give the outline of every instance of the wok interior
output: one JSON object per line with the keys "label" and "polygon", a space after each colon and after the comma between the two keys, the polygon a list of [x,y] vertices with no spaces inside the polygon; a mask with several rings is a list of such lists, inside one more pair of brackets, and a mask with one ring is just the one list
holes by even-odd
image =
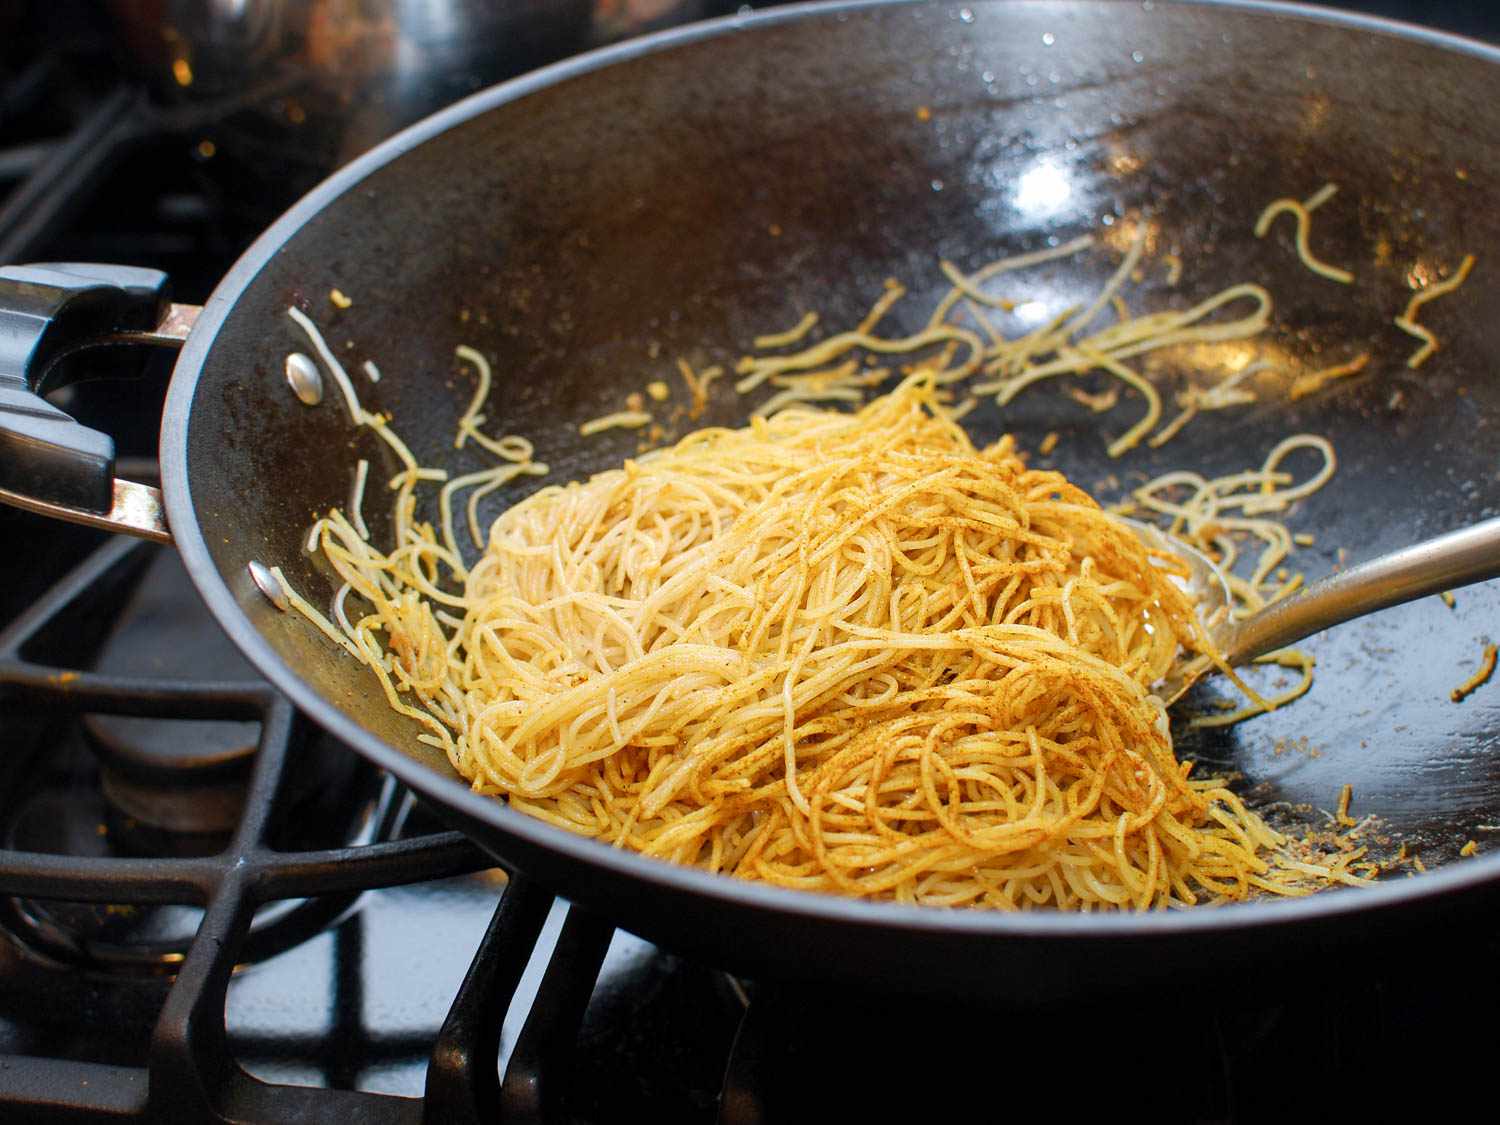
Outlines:
{"label": "wok interior", "polygon": [[[577,423],[615,409],[653,378],[677,384],[673,361],[732,364],[757,334],[786,328],[814,308],[829,332],[858,322],[890,276],[911,287],[883,327],[890,335],[920,326],[945,288],[939,258],[967,267],[1091,231],[1101,237],[1094,252],[1028,273],[1006,291],[1057,311],[1097,292],[1140,223],[1147,225],[1144,282],[1126,291],[1132,309],[1183,306],[1241,280],[1264,284],[1276,299],[1272,333],[1249,346],[1282,365],[1256,405],[1200,417],[1169,445],[1109,460],[1103,448],[1141,415],[1138,395],[1097,416],[1047,382],[970,418],[980,440],[1010,429],[1031,450],[1053,429],[1062,436],[1051,462],[1105,498],[1168,468],[1215,474],[1258,466],[1278,439],[1303,430],[1327,435],[1340,455],[1337,476],[1289,521],[1318,538],[1295,562],[1311,576],[1432,534],[1500,510],[1490,428],[1500,416],[1500,324],[1491,295],[1500,151],[1496,68],[1483,60],[1390,35],[1253,12],[1083,3],[869,9],[752,27],[579,74],[473,116],[376,170],[299,229],[240,297],[216,340],[195,395],[189,440],[190,487],[210,553],[257,629],[324,697],[381,738],[444,774],[452,769],[385,705],[376,681],[295,616],[275,613],[243,576],[249,559],[277,565],[316,603],[332,592],[327,573],[301,551],[313,514],[345,502],[356,458],[371,458],[374,483],[400,467],[372,433],[355,431],[332,387],[319,408],[301,407],[280,376],[285,353],[307,346],[283,310],[304,300],[354,375],[366,408],[385,411],[421,462],[465,473],[488,465],[483,453],[451,444],[474,383],[452,352],[468,343],[496,362],[486,430],[529,436],[556,481],[580,477],[634,453],[639,434],[616,432],[580,441]],[[1500,817],[1499,708],[1484,691],[1457,707],[1446,693],[1473,669],[1500,597],[1485,587],[1459,593],[1456,614],[1433,598],[1312,640],[1318,676],[1311,694],[1287,710],[1179,744],[1220,769],[1240,771],[1257,799],[1332,807],[1350,782],[1356,815],[1375,813],[1434,864]],[[1285,229],[1259,242],[1251,226],[1270,199],[1306,195],[1330,180],[1342,189],[1314,218],[1315,252],[1358,275],[1347,287],[1298,266]],[[1406,303],[1410,271],[1450,270],[1466,252],[1480,257],[1471,282],[1424,314],[1444,348],[1418,372],[1403,365],[1416,343],[1390,324]],[[1272,383],[1371,351],[1365,374],[1293,404]],[[1180,351],[1158,373],[1165,401],[1196,369],[1218,370],[1244,342]],[[372,482],[365,507],[376,542],[387,542],[389,493]],[[721,383],[704,424],[742,422],[747,408]],[[1181,285],[1167,286],[1164,254],[1182,258]],[[481,506],[487,520],[521,494],[511,491]],[[356,373],[366,358],[384,373],[377,386]],[[341,312],[327,298],[336,286],[354,301]]]}

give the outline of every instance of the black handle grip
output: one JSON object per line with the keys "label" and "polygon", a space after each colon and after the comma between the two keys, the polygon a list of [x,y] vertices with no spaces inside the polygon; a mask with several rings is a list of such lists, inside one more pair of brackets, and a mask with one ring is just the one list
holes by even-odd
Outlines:
{"label": "black handle grip", "polygon": [[0,489],[48,504],[102,513],[111,510],[114,480],[114,443],[109,436],[81,425],[42,398],[62,356],[99,339],[125,332],[147,332],[158,323],[167,305],[167,276],[157,270],[109,265],[50,263],[0,268]]}

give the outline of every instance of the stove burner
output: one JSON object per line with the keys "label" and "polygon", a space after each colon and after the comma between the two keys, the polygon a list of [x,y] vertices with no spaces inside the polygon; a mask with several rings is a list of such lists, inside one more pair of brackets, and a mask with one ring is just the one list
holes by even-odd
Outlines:
{"label": "stove burner", "polygon": [[[104,794],[118,814],[117,827],[124,831],[138,825],[168,833],[203,837],[204,848],[187,854],[204,854],[223,846],[239,817],[259,729],[255,723],[188,721],[114,715],[84,715],[83,723],[98,757]],[[193,682],[231,682],[255,678],[253,670],[206,614],[175,553],[159,552],[95,660],[95,669],[106,674],[163,676]]]}
{"label": "stove burner", "polygon": [[[221,858],[242,822],[258,758],[269,742],[277,756],[296,755],[277,794],[286,812],[268,832],[271,846],[289,852],[363,845],[391,837],[404,815],[405,803],[395,784],[325,736],[304,737],[300,727],[268,732],[263,721],[200,719],[166,711],[156,714],[86,713],[50,723],[33,752],[8,755],[0,776],[0,844],[13,851],[99,863]],[[208,698],[271,694],[207,616],[175,553],[116,541],[107,545],[15,627],[20,659],[86,658],[91,636],[81,620],[112,620],[115,625],[96,650],[90,672],[57,671],[41,678],[62,693],[91,677],[96,684],[151,685],[166,682]],[[203,908],[191,901],[133,902],[104,895],[89,902],[17,897],[0,901],[0,924],[28,949],[56,961],[118,971],[159,972],[181,963],[204,918]],[[243,960],[266,958],[319,932],[348,910],[357,895],[285,899],[263,904],[249,926]],[[141,575],[133,591],[124,582]],[[0,666],[8,653],[0,641]]]}
{"label": "stove burner", "polygon": [[[42,784],[8,808],[0,844],[13,850],[86,859],[215,857],[231,842],[227,831],[209,848],[210,836],[161,831],[138,823],[111,805],[82,738],[67,738],[46,771],[59,785]],[[116,972],[157,972],[179,964],[204,918],[201,907],[179,903],[77,902],[16,897],[0,901],[0,925],[29,949],[56,961]],[[289,794],[291,814],[280,846],[303,849],[365,845],[391,836],[405,815],[406,803],[397,786],[358,764],[352,753],[318,738],[298,755],[309,763],[344,761],[343,776],[318,789],[322,798]],[[270,903],[258,910],[249,931],[246,962],[273,956],[321,932],[353,906],[355,895],[315,899],[289,899]],[[237,795],[241,804],[249,779],[248,771]]]}

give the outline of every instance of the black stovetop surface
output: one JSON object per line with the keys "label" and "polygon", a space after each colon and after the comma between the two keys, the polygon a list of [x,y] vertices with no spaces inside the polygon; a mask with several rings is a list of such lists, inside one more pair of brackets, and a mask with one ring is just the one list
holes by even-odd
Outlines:
{"label": "black stovetop surface", "polygon": [[[1221,985],[1184,970],[1184,994],[1163,1003],[1033,1014],[797,993],[746,983],[676,957],[505,876],[396,787],[305,724],[259,682],[208,618],[170,551],[125,545],[0,507],[0,541],[13,543],[0,591],[0,847],[121,861],[114,900],[84,860],[61,876],[84,903],[16,897],[0,902],[0,1119],[114,1119],[142,1113],[201,1120],[200,1081],[224,1113],[247,1120],[419,1120],[418,1101],[317,1099],[298,1088],[429,1098],[425,1119],[752,1121],[859,1115],[989,1113],[998,1106],[1041,1107],[1072,1117],[1139,1106],[1168,1120],[1276,1120],[1371,1107],[1413,1089],[1448,1094],[1471,1086],[1500,997],[1493,942],[1460,959],[1444,956],[1445,940],[1389,951],[1356,980],[1331,965],[1326,988],[1202,1009]],[[0,19],[0,260],[115,260],[167,269],[181,299],[200,302],[240,250],[304,189],[352,153],[323,143],[278,156],[263,120],[289,106],[227,101],[166,114],[122,59],[102,9],[61,1]],[[84,421],[107,419],[133,469],[148,474],[165,367],[132,384],[80,386],[69,405]],[[260,833],[159,792],[137,752],[165,742],[175,755],[214,760],[193,775],[194,799],[265,801]],[[3,211],[27,177],[61,152],[71,129],[93,122],[90,158],[52,187],[67,199],[30,226]],[[1386,2],[1346,5],[1500,41],[1500,9],[1487,4]],[[288,899],[267,902],[201,856],[218,854],[274,883]],[[37,891],[36,872],[0,855],[5,886]],[[129,703],[164,683],[179,685],[169,705]],[[164,874],[196,889],[172,896],[147,885]],[[228,1058],[267,1088],[224,1077]],[[235,692],[200,688],[208,680],[238,683]],[[138,717],[86,718],[91,707]]]}

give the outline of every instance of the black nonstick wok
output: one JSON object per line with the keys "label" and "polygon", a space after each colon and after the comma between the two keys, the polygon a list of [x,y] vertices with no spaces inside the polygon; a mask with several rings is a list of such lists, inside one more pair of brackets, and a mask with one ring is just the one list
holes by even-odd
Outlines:
{"label": "black nonstick wok", "polygon": [[[270,680],[323,726],[409,783],[505,864],[667,947],[748,973],[1030,1001],[1165,980],[1187,967],[1222,984],[1316,965],[1406,927],[1474,923],[1500,898],[1500,741],[1500,686],[1454,705],[1447,693],[1475,667],[1500,599],[1489,586],[1400,608],[1312,640],[1318,681],[1297,705],[1212,735],[1184,732],[1181,745],[1284,819],[1320,825],[1348,782],[1355,813],[1421,856],[1429,873],[1301,899],[1147,915],[1077,916],[913,909],[780,890],[666,865],[568,835],[473,793],[386,703],[370,674],[256,589],[249,564],[277,565],[316,602],[331,593],[328,577],[302,549],[313,514],[345,502],[356,457],[372,460],[369,512],[376,541],[390,534],[380,483],[399,467],[375,436],[353,428],[331,383],[320,406],[301,405],[282,376],[288,352],[310,350],[284,310],[307,309],[357,378],[366,408],[387,411],[421,462],[471,472],[487,461],[451,441],[473,385],[454,345],[483,349],[498,371],[486,428],[529,436],[556,480],[580,477],[635,452],[635,433],[579,439],[578,422],[613,410],[683,356],[696,365],[733,362],[755,335],[787,327],[813,307],[831,328],[857,322],[891,275],[913,290],[892,312],[892,330],[920,325],[943,290],[940,257],[968,266],[1094,231],[1095,251],[1030,273],[1020,296],[1054,310],[1095,292],[1141,222],[1149,248],[1133,307],[1183,306],[1238,280],[1265,283],[1277,300],[1257,404],[1200,417],[1169,445],[1109,460],[1104,446],[1140,416],[1138,396],[1099,416],[1048,383],[970,417],[979,439],[1010,429],[1029,450],[1057,430],[1053,463],[1106,498],[1169,467],[1216,473],[1257,466],[1278,439],[1304,429],[1330,437],[1340,456],[1336,478],[1290,517],[1317,538],[1296,560],[1310,576],[1500,511],[1500,307],[1492,279],[1500,274],[1500,52],[1391,24],[1265,4],[958,4],[836,4],[794,8],[672,32],[560,65],[477,95],[385,143],[308,195],[246,253],[205,305],[178,358],[162,424],[162,492],[173,541],[216,618]],[[9,272],[0,299],[0,489],[37,507],[110,508],[109,448],[32,397],[54,358],[94,339],[172,335],[158,276],[75,268]],[[1358,276],[1343,287],[1297,265],[1287,224],[1257,241],[1251,225],[1272,198],[1308,195],[1327,181],[1342,189],[1313,219],[1313,249]],[[1414,281],[1449,272],[1466,252],[1479,256],[1468,284],[1422,311],[1444,346],[1422,369],[1404,366],[1417,342],[1393,326]],[[1235,357],[1229,343],[1165,356],[1155,374],[1166,396]],[[1367,370],[1295,403],[1284,393],[1294,374],[1371,352]],[[710,422],[739,422],[747,411],[721,383]],[[1181,283],[1168,285],[1168,254],[1183,261]],[[376,385],[357,372],[368,358],[384,373]]]}

